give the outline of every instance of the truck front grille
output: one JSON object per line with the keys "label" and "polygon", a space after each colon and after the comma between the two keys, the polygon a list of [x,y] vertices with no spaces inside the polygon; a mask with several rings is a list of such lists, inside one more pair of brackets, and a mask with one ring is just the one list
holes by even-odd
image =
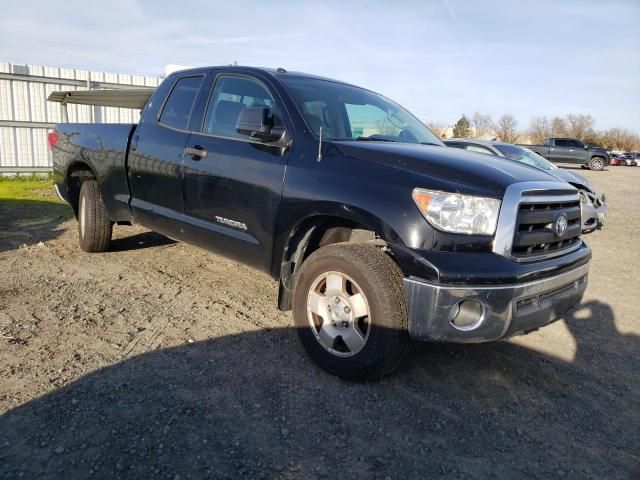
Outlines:
{"label": "truck front grille", "polygon": [[569,201],[558,199],[557,201],[533,202],[526,202],[519,204],[516,227],[511,250],[511,255],[519,259],[532,259],[538,256],[557,255],[578,246],[581,242],[581,209],[579,200]]}

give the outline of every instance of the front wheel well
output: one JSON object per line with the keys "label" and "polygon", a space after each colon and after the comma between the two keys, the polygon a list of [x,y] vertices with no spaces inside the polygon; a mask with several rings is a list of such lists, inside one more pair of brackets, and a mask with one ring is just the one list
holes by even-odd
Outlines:
{"label": "front wheel well", "polygon": [[348,242],[353,243],[366,243],[377,246],[386,252],[390,251],[388,245],[376,231],[356,222],[335,217],[316,217],[302,223],[289,238],[284,250],[280,267],[280,282],[278,300],[278,308],[284,311],[292,309],[292,295],[296,281],[296,273],[306,258],[318,249],[331,244]]}

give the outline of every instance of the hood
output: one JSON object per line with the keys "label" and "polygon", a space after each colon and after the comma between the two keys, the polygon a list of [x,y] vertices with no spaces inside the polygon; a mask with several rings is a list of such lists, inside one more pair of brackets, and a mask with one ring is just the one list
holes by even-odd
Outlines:
{"label": "hood", "polygon": [[608,154],[608,153],[607,149],[603,148],[603,147],[588,145],[588,149],[592,151],[594,151],[603,152]]}
{"label": "hood", "polygon": [[558,177],[552,175],[542,170],[507,159],[495,156],[471,152],[462,149],[422,145],[385,142],[335,141],[334,144],[345,156],[396,168],[423,176],[418,186],[472,194],[478,194],[500,198],[508,186],[515,183],[529,181],[558,181]]}
{"label": "hood", "polygon": [[558,178],[571,184],[577,188],[586,190],[593,191],[593,188],[591,183],[587,178],[580,174],[567,169],[559,168],[550,172]]}

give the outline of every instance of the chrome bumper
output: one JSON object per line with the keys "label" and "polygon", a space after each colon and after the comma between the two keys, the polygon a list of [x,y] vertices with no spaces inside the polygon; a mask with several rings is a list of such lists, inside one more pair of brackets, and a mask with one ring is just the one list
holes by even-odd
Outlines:
{"label": "chrome bumper", "polygon": [[[425,341],[486,342],[525,333],[545,325],[559,318],[581,301],[586,288],[589,262],[568,272],[538,281],[514,285],[496,286],[453,286],[430,284],[415,278],[405,278],[404,282],[406,297],[409,309],[409,331],[412,338]],[[472,300],[480,305],[477,323],[461,329],[453,323],[460,304],[464,300]]]}

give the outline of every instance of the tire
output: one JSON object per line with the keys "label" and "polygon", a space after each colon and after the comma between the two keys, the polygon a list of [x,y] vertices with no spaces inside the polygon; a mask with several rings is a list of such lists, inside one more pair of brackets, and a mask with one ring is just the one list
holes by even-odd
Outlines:
{"label": "tire", "polygon": [[297,275],[293,301],[293,316],[300,340],[310,357],[322,368],[335,375],[348,380],[371,380],[378,379],[397,370],[407,357],[411,347],[411,342],[408,332],[407,308],[403,285],[403,275],[391,258],[375,247],[361,244],[339,243],[320,248],[304,261]]}
{"label": "tire", "polygon": [[605,166],[605,162],[604,158],[600,157],[594,157],[589,160],[588,165],[591,170],[597,171],[601,171],[603,170]]}
{"label": "tire", "polygon": [[97,182],[94,180],[87,180],[82,183],[79,196],[78,207],[78,222],[79,244],[83,251],[90,252],[104,252],[109,249],[112,233],[112,223],[108,216],[101,197]]}

